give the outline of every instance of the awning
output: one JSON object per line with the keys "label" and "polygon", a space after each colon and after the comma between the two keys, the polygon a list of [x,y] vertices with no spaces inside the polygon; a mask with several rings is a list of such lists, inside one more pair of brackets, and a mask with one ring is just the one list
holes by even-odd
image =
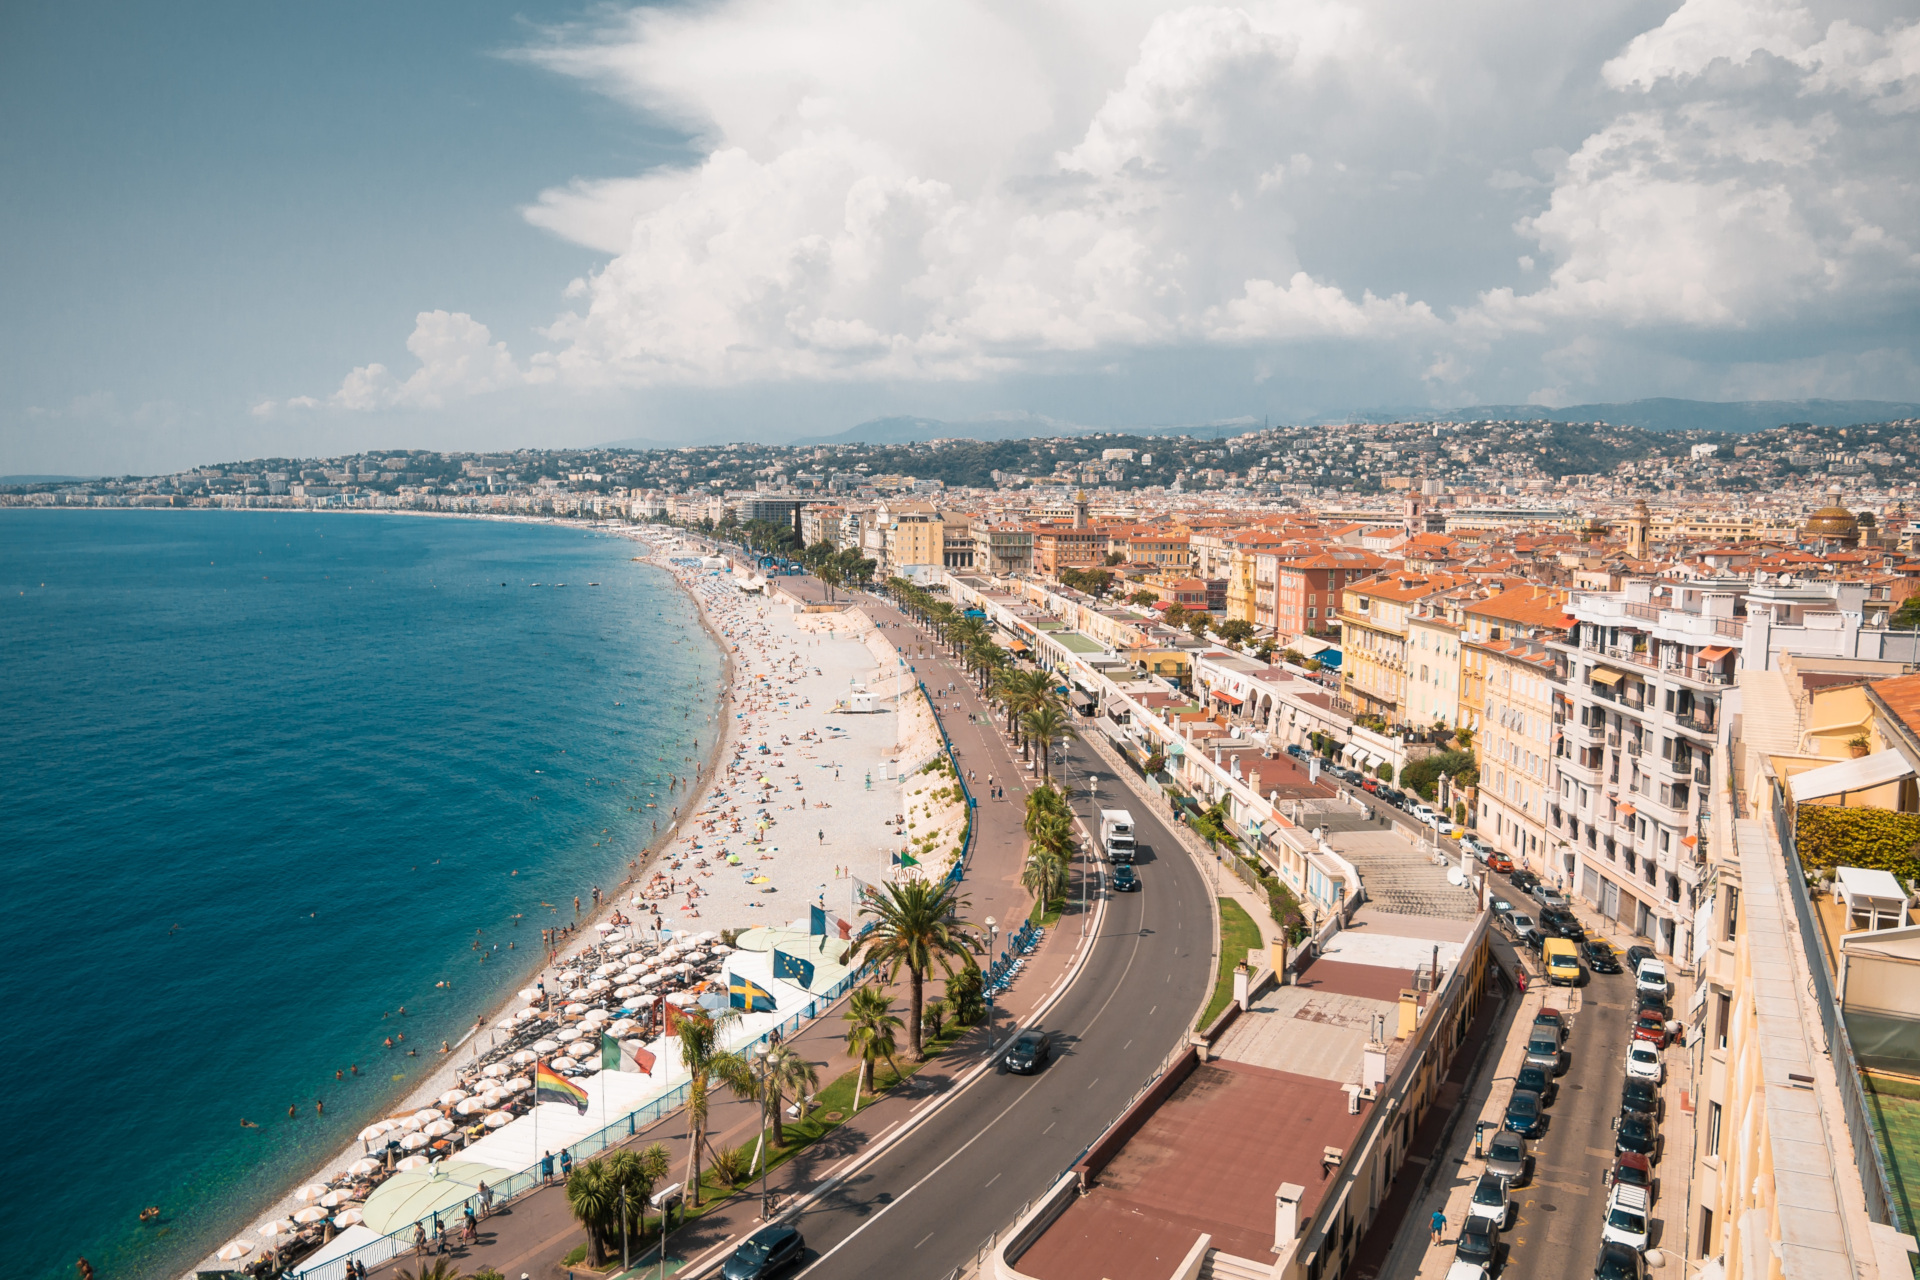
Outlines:
{"label": "awning", "polygon": [[1625,816],[1631,816],[1637,813],[1636,808],[1632,803],[1620,805],[1619,810],[1620,815]]}
{"label": "awning", "polygon": [[1215,690],[1213,695],[1221,701],[1233,706],[1239,706],[1242,702],[1242,698],[1219,690]]}
{"label": "awning", "polygon": [[1887,750],[1814,769],[1795,775],[1788,780],[1788,786],[1794,800],[1800,802],[1844,795],[1851,792],[1866,790],[1914,776],[1914,771],[1899,751]]}
{"label": "awning", "polygon": [[1024,652],[1028,651],[1028,646],[1023,642],[1017,639],[1012,639],[1007,644],[1007,648],[1013,652]]}
{"label": "awning", "polygon": [[1710,647],[1700,650],[1698,657],[1703,662],[1712,663],[1721,661],[1732,654],[1733,650],[1727,647]]}
{"label": "awning", "polygon": [[1619,684],[1623,678],[1622,674],[1596,668],[1592,676],[1593,682],[1611,687]]}

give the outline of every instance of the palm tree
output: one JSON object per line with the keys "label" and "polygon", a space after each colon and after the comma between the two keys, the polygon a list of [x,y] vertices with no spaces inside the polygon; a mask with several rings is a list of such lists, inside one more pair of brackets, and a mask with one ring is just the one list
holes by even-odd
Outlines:
{"label": "palm tree", "polygon": [[1020,877],[1021,886],[1034,895],[1037,902],[1043,905],[1064,888],[1061,864],[1050,851],[1036,844],[1031,846]]}
{"label": "palm tree", "polygon": [[954,960],[964,963],[967,955],[965,925],[953,919],[968,904],[955,885],[946,881],[911,880],[904,884],[885,885],[882,893],[869,892],[862,906],[862,914],[874,917],[875,923],[855,950],[861,959],[879,964],[890,983],[904,966],[909,973],[909,1061],[922,1061],[923,980],[936,963],[949,977],[954,971]]}
{"label": "palm tree", "polygon": [[781,1043],[768,1049],[757,1061],[755,1075],[760,1097],[771,1116],[772,1143],[775,1148],[784,1145],[783,1104],[788,1095],[798,1100],[808,1098],[817,1089],[818,1075],[815,1066],[787,1044]]}
{"label": "palm tree", "polygon": [[711,1090],[716,1080],[742,1096],[751,1096],[753,1086],[749,1064],[741,1055],[722,1049],[722,1031],[740,1018],[738,1013],[728,1009],[712,1017],[703,1012],[687,1012],[679,1018],[676,1032],[682,1064],[689,1074],[687,1106],[691,1138],[688,1157],[689,1169],[686,1185],[691,1188],[696,1208],[700,1203],[700,1151],[705,1140]]}
{"label": "palm tree", "polygon": [[1218,802],[1189,821],[1190,827],[1208,843],[1210,850],[1221,845],[1236,854],[1239,850],[1239,842],[1227,826],[1228,818],[1224,804]]}
{"label": "palm tree", "polygon": [[[664,1144],[656,1142],[639,1151],[624,1149],[599,1158],[609,1166],[609,1175],[616,1189],[625,1191],[623,1203],[626,1219],[626,1227],[630,1237],[637,1238],[642,1234],[645,1212],[656,1187],[666,1179],[670,1170],[670,1155]],[[610,1231],[606,1241],[610,1250],[612,1244],[612,1235]]]}
{"label": "palm tree", "polygon": [[1076,735],[1064,715],[1056,706],[1043,705],[1025,714],[1023,724],[1029,737],[1039,747],[1043,769],[1043,780],[1050,782],[1051,747],[1054,743]]}
{"label": "palm tree", "polygon": [[586,1228],[590,1255],[596,1267],[603,1266],[607,1254],[606,1239],[609,1221],[616,1219],[619,1209],[619,1190],[609,1176],[610,1170],[603,1160],[591,1160],[575,1165],[565,1182],[565,1193],[572,1215]]}
{"label": "palm tree", "polygon": [[894,1032],[900,1025],[900,1019],[891,1013],[891,999],[876,987],[864,987],[854,992],[843,1018],[853,1024],[847,1036],[849,1053],[859,1059],[861,1065],[857,1076],[854,1110],[858,1109],[862,1083],[871,1083],[873,1064],[883,1058],[892,1064],[896,1044]]}

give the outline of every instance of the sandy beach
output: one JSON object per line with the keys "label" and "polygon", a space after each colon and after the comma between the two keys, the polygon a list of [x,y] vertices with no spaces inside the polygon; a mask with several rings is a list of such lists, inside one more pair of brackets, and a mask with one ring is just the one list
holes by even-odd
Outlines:
{"label": "sandy beach", "polygon": [[[655,835],[630,858],[631,874],[527,981],[540,982],[601,938],[598,921],[622,911],[646,937],[657,928],[675,935],[801,925],[812,905],[857,921],[859,885],[878,885],[896,876],[942,874],[962,844],[966,809],[943,761],[938,725],[904,658],[859,607],[812,613],[765,590],[742,590],[756,580],[738,570],[703,568],[671,529],[618,530],[688,592],[726,661],[722,698],[707,719],[722,729],[708,756],[657,801],[661,821]],[[515,998],[493,1011],[391,1113],[400,1117],[430,1105],[502,1037],[498,1027],[526,1001]],[[323,1181],[363,1155],[356,1141],[319,1167],[307,1181]],[[260,1215],[249,1232],[300,1207],[291,1193]],[[768,1014],[743,1023],[739,1036],[759,1035]]]}

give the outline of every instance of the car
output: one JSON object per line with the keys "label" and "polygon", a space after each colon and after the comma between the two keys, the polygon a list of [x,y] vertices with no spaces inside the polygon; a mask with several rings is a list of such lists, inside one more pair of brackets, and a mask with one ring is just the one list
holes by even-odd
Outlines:
{"label": "car", "polygon": [[1491,870],[1504,874],[1516,874],[1512,860],[1507,854],[1499,851],[1494,851],[1487,857],[1487,865]]}
{"label": "car", "polygon": [[1523,1064],[1516,1074],[1515,1087],[1517,1091],[1525,1091],[1538,1095],[1541,1107],[1551,1107],[1557,1095],[1557,1085],[1547,1070],[1537,1065]]}
{"label": "car", "polygon": [[1655,1160],[1658,1147],[1658,1124],[1650,1114],[1642,1112],[1625,1112],[1615,1119],[1614,1126],[1616,1136],[1615,1155],[1629,1153],[1646,1157],[1650,1163]]}
{"label": "car", "polygon": [[1645,1280],[1646,1270],[1642,1254],[1632,1247],[1611,1241],[1603,1240],[1593,1273],[1593,1280]]}
{"label": "car", "polygon": [[1456,1259],[1480,1264],[1489,1267],[1493,1265],[1499,1245],[1499,1226],[1487,1218],[1470,1216],[1463,1224],[1456,1241]]}
{"label": "car", "polygon": [[1602,1240],[1623,1244],[1642,1252],[1646,1249],[1649,1236],[1647,1191],[1642,1188],[1624,1185],[1615,1187],[1609,1196],[1602,1231]]}
{"label": "car", "polygon": [[1424,801],[1413,805],[1409,811],[1411,815],[1421,822],[1431,825],[1435,817],[1434,811]]}
{"label": "car", "polygon": [[1577,943],[1585,941],[1585,930],[1573,914],[1562,907],[1548,907],[1539,913],[1543,931],[1549,935]]}
{"label": "car", "polygon": [[1404,807],[1407,801],[1406,793],[1394,787],[1382,785],[1377,793],[1382,799],[1397,807]]}
{"label": "car", "polygon": [[1593,938],[1585,942],[1584,949],[1589,969],[1595,974],[1618,974],[1622,972],[1621,964],[1612,945],[1603,939]]}
{"label": "car", "polygon": [[1443,1280],[1489,1280],[1489,1268],[1485,1265],[1456,1258],[1450,1265]]}
{"label": "car", "polygon": [[1506,919],[1507,924],[1517,940],[1524,940],[1528,935],[1539,933],[1533,918],[1528,915],[1516,911],[1509,913]]}
{"label": "car", "polygon": [[1377,794],[1381,784],[1377,778],[1365,777],[1364,776],[1360,784],[1363,790],[1367,792]]}
{"label": "car", "polygon": [[1289,744],[1286,748],[1286,754],[1296,759],[1304,760],[1308,757],[1308,753],[1298,744]]}
{"label": "car", "polygon": [[[1545,1131],[1545,1113],[1540,1093],[1516,1088],[1510,1099],[1503,1118],[1505,1127],[1530,1138],[1539,1138]],[[1539,1074],[1545,1074],[1541,1068],[1531,1067],[1526,1069]]]}
{"label": "car", "polygon": [[1667,972],[1663,963],[1656,959],[1643,959],[1635,969],[1637,991],[1657,994],[1664,998],[1670,990]]}
{"label": "car", "polygon": [[1650,1081],[1629,1076],[1624,1082],[1620,1108],[1622,1112],[1642,1112],[1658,1118],[1662,1110],[1657,1085]]}
{"label": "car", "polygon": [[1490,907],[1496,918],[1512,912],[1514,908],[1512,901],[1494,894],[1490,899]]}
{"label": "car", "polygon": [[1051,1035],[1036,1028],[1029,1028],[1020,1032],[1006,1051],[1003,1061],[1007,1069],[1017,1074],[1032,1074],[1050,1058],[1052,1043]]}
{"label": "car", "polygon": [[1653,1010],[1659,1012],[1663,1018],[1671,1019],[1670,1006],[1664,993],[1635,989],[1635,1016],[1642,1012]]}
{"label": "car", "polygon": [[1653,1194],[1653,1178],[1651,1164],[1645,1156],[1633,1153],[1618,1153],[1607,1177],[1608,1188],[1620,1185],[1640,1187],[1646,1191],[1650,1200]]}
{"label": "car", "polygon": [[799,1230],[789,1225],[771,1225],[756,1231],[734,1250],[720,1269],[723,1280],[763,1280],[800,1259],[804,1251],[804,1240]]}
{"label": "car", "polygon": [[1635,945],[1627,949],[1624,956],[1624,964],[1627,972],[1637,972],[1641,961],[1655,957],[1656,953],[1649,947],[1642,945]]}
{"label": "car", "polygon": [[1658,1050],[1643,1041],[1636,1040],[1630,1044],[1626,1061],[1626,1072],[1629,1077],[1647,1080],[1657,1085],[1664,1080],[1664,1066]]}
{"label": "car", "polygon": [[1507,1129],[1501,1129],[1486,1144],[1483,1157],[1486,1170],[1499,1176],[1511,1186],[1524,1182],[1527,1170],[1527,1140],[1523,1135]]}
{"label": "car", "polygon": [[1506,1180],[1490,1172],[1483,1172],[1475,1186],[1467,1210],[1467,1220],[1477,1217],[1486,1218],[1498,1226],[1504,1227],[1509,1214],[1509,1205]]}
{"label": "car", "polygon": [[1527,891],[1545,908],[1566,909],[1569,905],[1566,896],[1557,890],[1537,882]]}
{"label": "car", "polygon": [[1565,1041],[1569,1033],[1569,1027],[1561,1010],[1552,1006],[1542,1006],[1535,1014],[1532,1025],[1536,1030],[1542,1027],[1549,1027]]}
{"label": "car", "polygon": [[1665,1049],[1669,1041],[1667,1022],[1660,1011],[1653,1009],[1645,1009],[1640,1012],[1633,1026],[1632,1035],[1633,1040],[1649,1043],[1658,1049]]}
{"label": "car", "polygon": [[1522,893],[1527,893],[1539,884],[1538,877],[1524,869],[1518,869],[1510,873],[1508,878],[1516,890]]}
{"label": "car", "polygon": [[1519,940],[1529,949],[1537,954],[1542,954],[1546,935],[1543,931],[1536,927]]}
{"label": "car", "polygon": [[1563,1065],[1560,1036],[1547,1029],[1535,1028],[1530,1032],[1526,1047],[1524,1063],[1539,1066],[1550,1074],[1558,1075]]}
{"label": "car", "polygon": [[1118,892],[1135,892],[1140,890],[1141,882],[1133,867],[1126,865],[1120,865],[1113,870],[1112,877],[1112,888]]}
{"label": "car", "polygon": [[1490,851],[1488,847],[1481,844],[1471,836],[1462,836],[1458,842],[1463,852],[1484,864]]}

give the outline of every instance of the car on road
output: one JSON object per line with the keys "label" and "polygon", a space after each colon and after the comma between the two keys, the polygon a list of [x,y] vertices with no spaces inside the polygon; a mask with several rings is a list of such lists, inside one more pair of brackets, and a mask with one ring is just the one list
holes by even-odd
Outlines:
{"label": "car on road", "polygon": [[1658,960],[1649,958],[1641,961],[1635,970],[1636,980],[1636,989],[1641,992],[1659,995],[1664,998],[1670,991],[1669,979],[1664,964]]}
{"label": "car on road", "polygon": [[1652,1044],[1655,1048],[1662,1049],[1668,1046],[1669,1038],[1667,1021],[1658,1009],[1642,1009],[1635,1021],[1632,1031],[1632,1039]]}
{"label": "car on road", "polygon": [[1035,1028],[1029,1028],[1020,1032],[1006,1051],[1003,1061],[1007,1069],[1017,1074],[1031,1074],[1050,1059],[1052,1040],[1051,1034]]}
{"label": "car on road", "polygon": [[1536,1029],[1543,1027],[1551,1027],[1561,1038],[1563,1043],[1571,1031],[1564,1014],[1559,1008],[1552,1006],[1542,1006],[1535,1014],[1532,1025]]}
{"label": "car on road", "polygon": [[1135,892],[1140,890],[1141,882],[1137,874],[1131,866],[1122,865],[1115,868],[1112,875],[1112,888],[1118,892]]}
{"label": "car on road", "polygon": [[1630,1044],[1626,1060],[1626,1072],[1629,1077],[1647,1080],[1657,1085],[1664,1080],[1664,1065],[1657,1050],[1644,1041],[1636,1040]]}
{"label": "car on road", "polygon": [[[1510,1099],[1503,1118],[1504,1126],[1528,1138],[1540,1138],[1544,1132],[1546,1119],[1541,1093],[1516,1088]],[[1540,1068],[1535,1067],[1525,1069],[1538,1073],[1542,1072]]]}
{"label": "car on road", "polygon": [[1615,1124],[1615,1154],[1633,1154],[1644,1156],[1650,1163],[1656,1160],[1659,1140],[1657,1123],[1650,1114],[1641,1112],[1626,1112],[1617,1117]]}
{"label": "car on road", "polygon": [[1645,1280],[1646,1268],[1642,1254],[1633,1247],[1603,1240],[1593,1273],[1593,1280]]}
{"label": "car on road", "polygon": [[1512,901],[1497,895],[1490,897],[1490,908],[1497,919],[1512,912],[1514,908]]}
{"label": "car on road", "polygon": [[1443,1280],[1489,1280],[1490,1273],[1488,1266],[1456,1258],[1450,1265]]}
{"label": "car on road", "polygon": [[1531,916],[1517,911],[1508,913],[1504,921],[1516,939],[1523,941],[1531,934],[1537,934],[1537,927]]}
{"label": "car on road", "polygon": [[1364,791],[1375,794],[1379,791],[1381,784],[1377,778],[1363,776],[1360,785]]}
{"label": "car on road", "polygon": [[1663,1018],[1671,1018],[1670,1006],[1664,993],[1635,989],[1635,1016],[1650,1009],[1659,1012]]}
{"label": "car on road", "polygon": [[1488,847],[1481,844],[1471,835],[1461,836],[1458,842],[1462,850],[1484,864],[1488,853]]}
{"label": "car on road", "polygon": [[1516,1074],[1515,1091],[1525,1091],[1538,1095],[1541,1107],[1551,1107],[1557,1096],[1557,1085],[1545,1069],[1537,1065],[1523,1064]]}
{"label": "car on road", "polygon": [[1537,881],[1528,891],[1544,908],[1565,910],[1569,904],[1564,894]]}
{"label": "car on road", "polygon": [[1298,760],[1307,760],[1308,754],[1302,747],[1297,744],[1289,744],[1286,748],[1286,754]]}
{"label": "car on road", "polygon": [[1645,1156],[1633,1153],[1618,1153],[1607,1177],[1607,1187],[1628,1186],[1638,1187],[1646,1191],[1650,1201],[1654,1191],[1651,1164]]}
{"label": "car on road", "polygon": [[772,1225],[754,1232],[728,1257],[721,1270],[722,1280],[763,1280],[800,1259],[804,1251],[804,1240],[799,1230],[789,1225]]}
{"label": "car on road", "polygon": [[1381,799],[1397,807],[1405,808],[1407,800],[1406,793],[1394,787],[1382,785],[1377,793]]}
{"label": "car on road", "polygon": [[1509,1186],[1522,1184],[1527,1174],[1527,1141],[1524,1135],[1503,1128],[1486,1143],[1484,1157],[1485,1169],[1506,1181]]}
{"label": "car on road", "polygon": [[1635,945],[1628,948],[1625,953],[1623,962],[1628,972],[1637,972],[1640,964],[1643,960],[1655,958],[1656,953],[1649,947],[1642,945]]}
{"label": "car on road", "polygon": [[1462,1226],[1456,1241],[1456,1260],[1475,1263],[1492,1268],[1499,1247],[1499,1226],[1485,1217],[1470,1216]]}
{"label": "car on road", "polygon": [[1511,859],[1507,854],[1496,850],[1490,853],[1487,859],[1487,865],[1491,870],[1504,874],[1514,874],[1514,865]]}
{"label": "car on road", "polygon": [[1430,825],[1434,822],[1436,816],[1432,808],[1424,802],[1417,802],[1407,811],[1420,822]]}
{"label": "car on road", "polygon": [[1596,974],[1618,974],[1622,972],[1621,964],[1612,945],[1603,939],[1593,938],[1586,941],[1584,948],[1589,969]]}
{"label": "car on road", "polygon": [[1564,1062],[1560,1037],[1550,1030],[1536,1027],[1531,1030],[1526,1046],[1524,1063],[1538,1066],[1550,1074],[1557,1075],[1563,1070]]}
{"label": "car on road", "polygon": [[1603,1240],[1627,1245],[1641,1252],[1645,1252],[1649,1237],[1647,1192],[1641,1188],[1623,1185],[1615,1187],[1609,1196],[1607,1210],[1602,1230]]}
{"label": "car on road", "polygon": [[1620,1110],[1624,1112],[1642,1112],[1658,1118],[1662,1111],[1657,1084],[1650,1081],[1629,1076],[1623,1084]]}
{"label": "car on road", "polygon": [[1522,893],[1528,893],[1539,884],[1538,877],[1523,868],[1511,872],[1508,877],[1515,890]]}
{"label": "car on road", "polygon": [[1563,907],[1546,907],[1540,911],[1539,915],[1543,930],[1551,936],[1560,938],[1577,944],[1585,941],[1585,929],[1574,915]]}
{"label": "car on road", "polygon": [[1509,1216],[1509,1204],[1506,1181],[1493,1173],[1483,1172],[1476,1184],[1467,1209],[1467,1220],[1477,1217],[1485,1218],[1503,1228]]}

